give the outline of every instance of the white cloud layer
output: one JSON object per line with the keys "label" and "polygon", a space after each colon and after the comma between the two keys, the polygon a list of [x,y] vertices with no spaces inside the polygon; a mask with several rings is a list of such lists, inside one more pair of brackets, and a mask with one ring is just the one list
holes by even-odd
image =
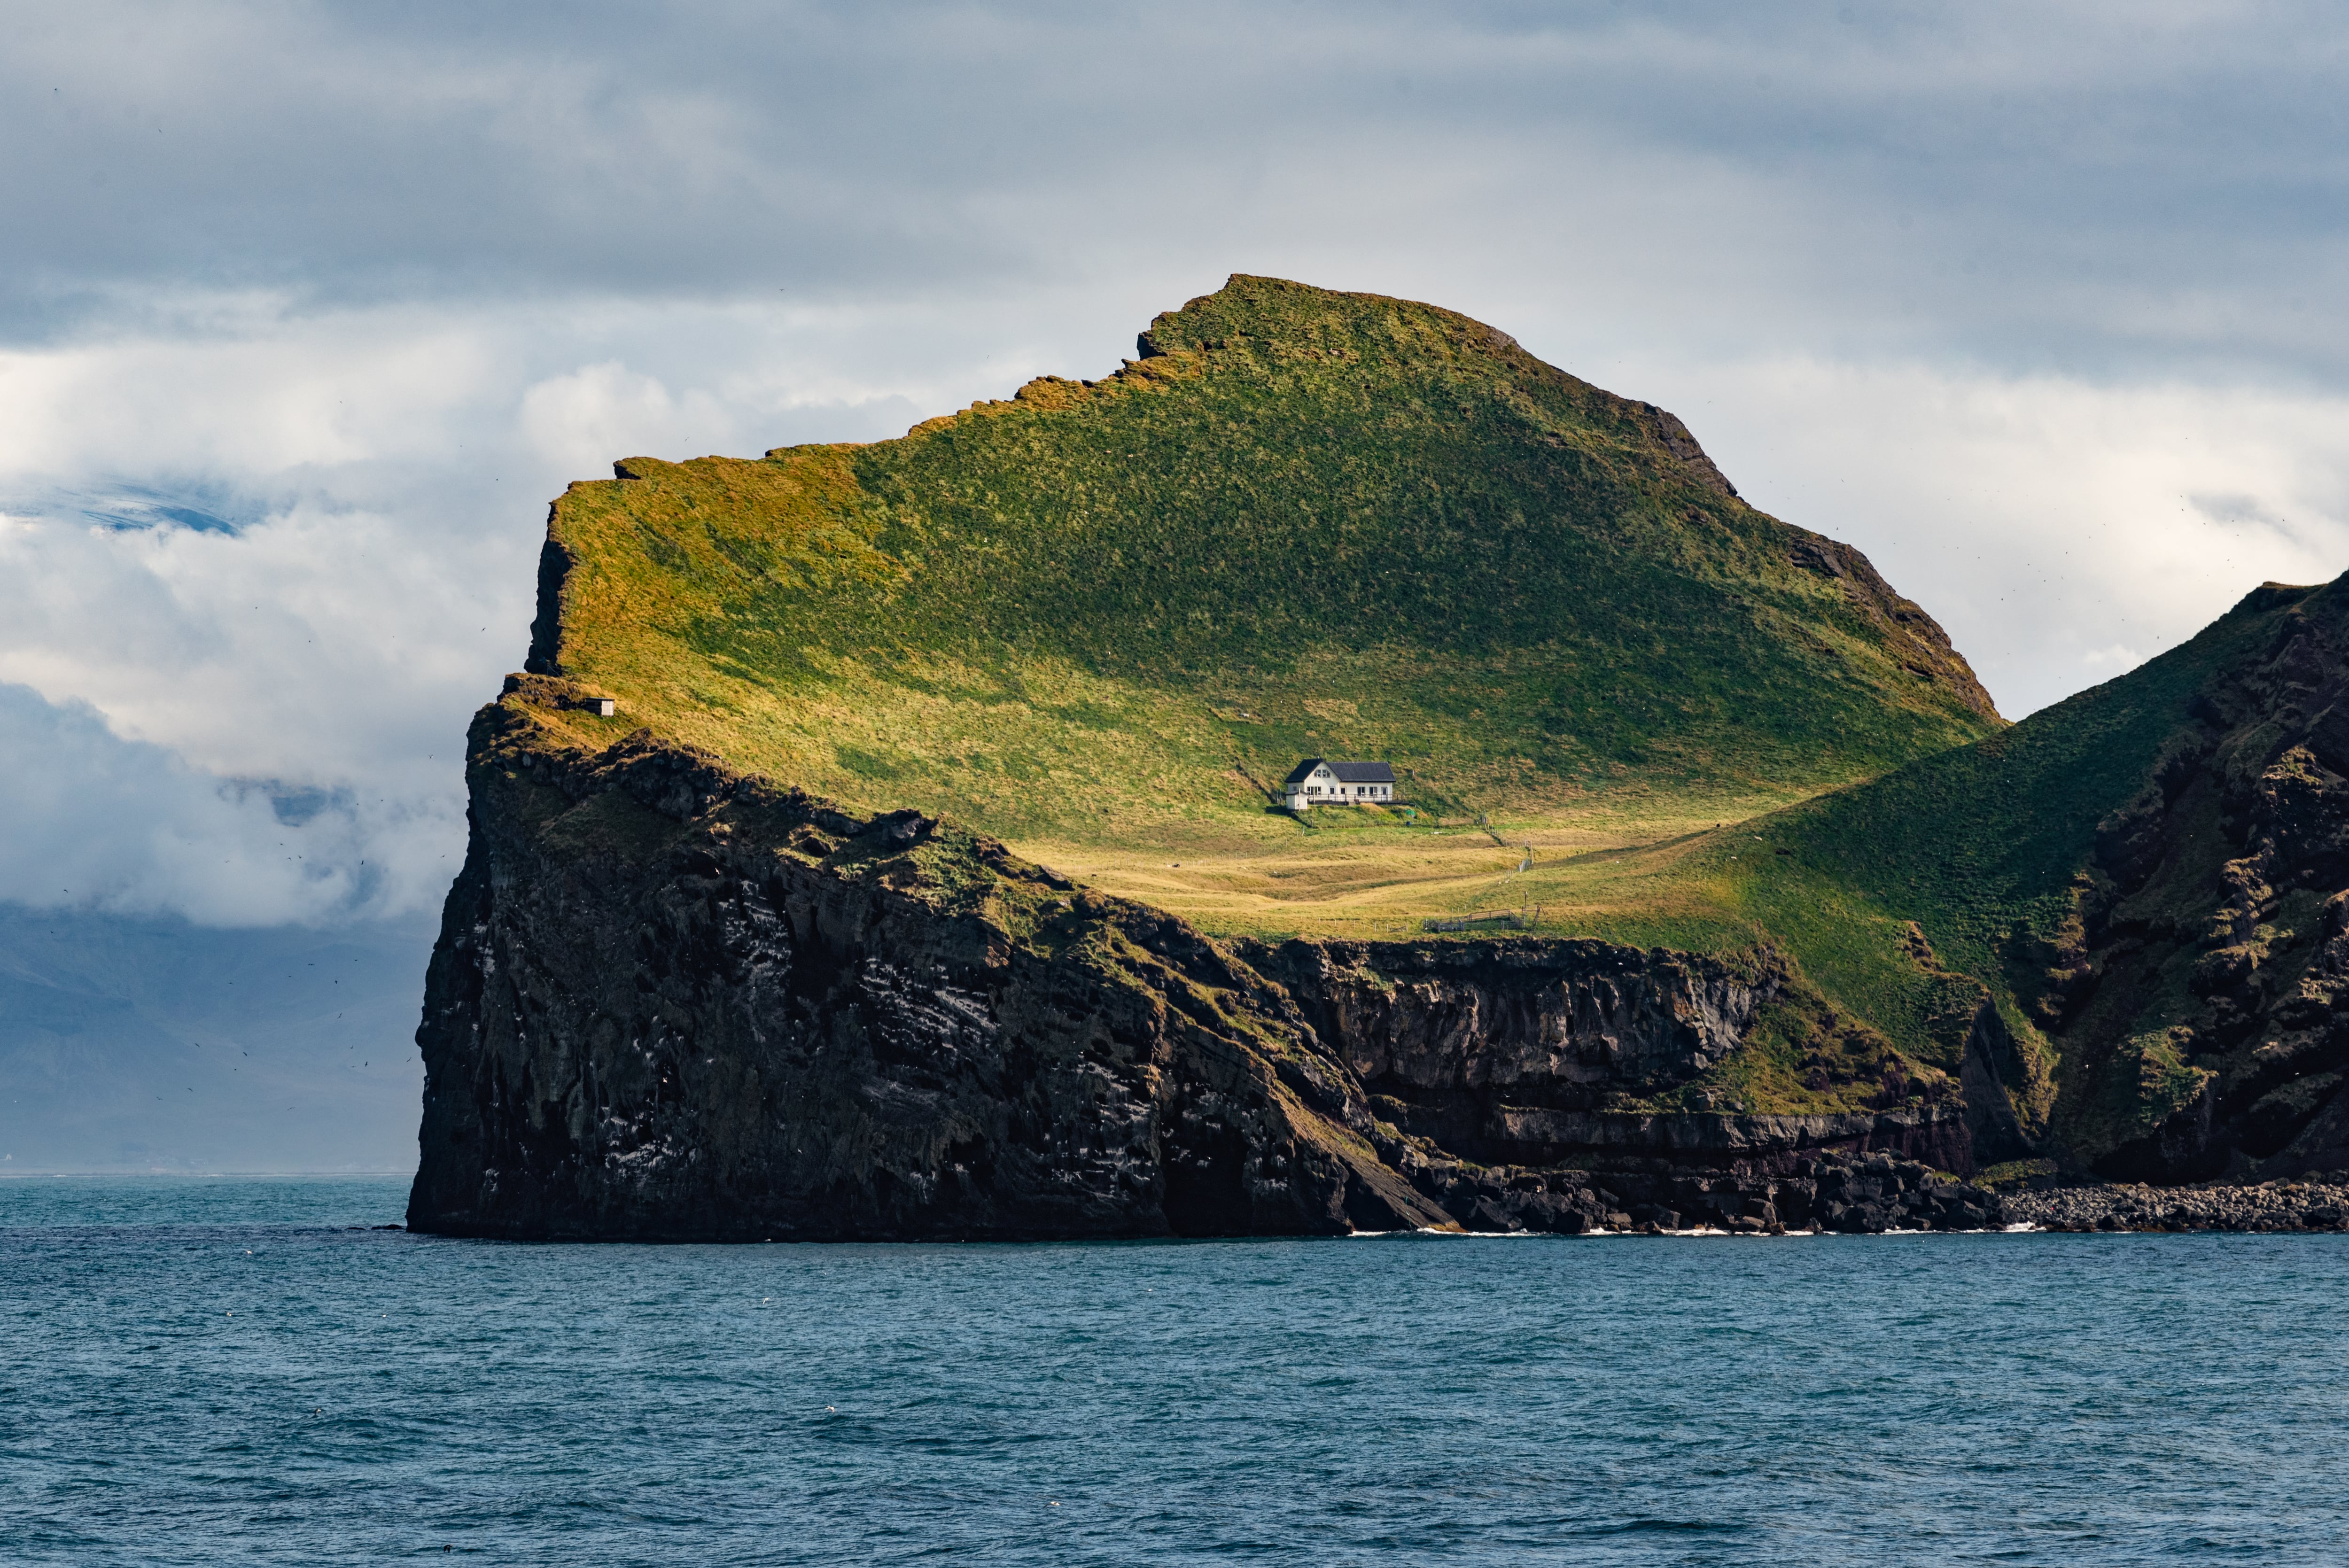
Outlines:
{"label": "white cloud layer", "polygon": [[[1244,269],[1433,300],[1494,321],[1566,369],[1680,412],[1756,505],[1854,542],[1946,624],[2009,714],[2022,714],[2175,644],[2262,579],[2323,580],[2349,565],[2349,338],[2331,302],[2349,292],[2349,145],[2337,133],[2349,23],[2313,5],[1602,5],[773,6],[109,5],[16,15],[0,73],[0,729],[16,815],[0,835],[0,898],[91,900],[232,923],[396,913],[435,900],[461,847],[461,740],[470,712],[522,658],[545,499],[622,456],[754,452],[788,440],[881,437],[1041,372],[1100,375],[1151,316]],[[331,802],[295,828],[241,779]]]}
{"label": "white cloud layer", "polygon": [[428,862],[452,841],[450,821],[419,818],[406,804],[287,786],[276,780],[231,780],[196,771],[163,748],[119,739],[86,705],[51,705],[26,687],[0,684],[0,792],[12,805],[12,831],[0,835],[0,900],[38,907],[73,906],[124,914],[181,913],[203,924],[246,925],[331,922],[416,907],[439,892],[453,865],[434,876]]}

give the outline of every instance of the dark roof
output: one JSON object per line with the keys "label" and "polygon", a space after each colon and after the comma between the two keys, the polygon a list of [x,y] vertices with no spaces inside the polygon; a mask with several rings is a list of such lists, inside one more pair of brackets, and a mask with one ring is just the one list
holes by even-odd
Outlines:
{"label": "dark roof", "polygon": [[[1381,761],[1328,761],[1327,765],[1340,782],[1364,784],[1374,783],[1393,784],[1396,777],[1390,764]],[[1319,767],[1324,765],[1325,758],[1309,758],[1300,762],[1283,782],[1289,785],[1300,784]]]}

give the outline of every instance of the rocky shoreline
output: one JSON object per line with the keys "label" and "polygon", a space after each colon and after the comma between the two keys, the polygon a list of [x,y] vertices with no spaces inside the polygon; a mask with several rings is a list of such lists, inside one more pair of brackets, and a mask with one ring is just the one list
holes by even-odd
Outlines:
{"label": "rocky shoreline", "polygon": [[2107,1184],[2025,1190],[2007,1194],[2003,1205],[2009,1221],[2053,1231],[2217,1231],[2258,1232],[2339,1231],[2349,1229],[2349,1172],[2334,1172],[2311,1178],[2251,1184],[2213,1184],[2188,1187]]}
{"label": "rocky shoreline", "polygon": [[1858,1154],[1835,1151],[1786,1158],[1779,1171],[1751,1162],[1741,1168],[1684,1168],[1652,1160],[1640,1168],[1545,1171],[1483,1168],[1415,1159],[1410,1150],[1397,1150],[1388,1158],[1464,1230],[1472,1233],[1544,1232],[1569,1234],[1778,1234],[1809,1231],[1857,1233],[1924,1230],[1963,1231],[2002,1228],[2008,1222],[1997,1193],[1953,1179],[1921,1163],[1881,1151]]}
{"label": "rocky shoreline", "polygon": [[1914,1161],[1878,1153],[1802,1158],[1784,1175],[1688,1172],[1668,1177],[1635,1171],[1549,1172],[1417,1171],[1414,1178],[1470,1233],[1552,1232],[1568,1234],[1710,1234],[1864,1233],[1980,1231],[2323,1233],[2349,1231],[2349,1171],[2271,1182],[2169,1187],[2134,1184],[2041,1185],[2000,1191],[1955,1181]]}

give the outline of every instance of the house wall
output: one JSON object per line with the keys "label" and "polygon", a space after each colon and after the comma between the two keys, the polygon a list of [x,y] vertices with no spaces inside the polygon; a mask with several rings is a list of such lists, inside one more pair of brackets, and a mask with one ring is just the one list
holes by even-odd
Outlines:
{"label": "house wall", "polygon": [[[1322,770],[1299,784],[1288,787],[1287,804],[1291,810],[1319,804],[1373,802],[1392,800],[1393,786],[1389,784],[1351,785],[1340,783],[1333,775]],[[1319,793],[1309,792],[1313,786],[1319,786]]]}

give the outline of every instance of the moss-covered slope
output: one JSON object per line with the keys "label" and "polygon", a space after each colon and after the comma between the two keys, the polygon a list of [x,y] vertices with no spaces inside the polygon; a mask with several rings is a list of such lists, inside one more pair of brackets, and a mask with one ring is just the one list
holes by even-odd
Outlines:
{"label": "moss-covered slope", "polygon": [[2316,589],[2263,586],[2185,646],[1976,747],[1919,764],[1845,796],[1787,813],[1788,837],[1818,871],[1931,931],[1940,962],[1984,981],[2016,1041],[2013,1075],[2027,1123],[2044,1124],[2057,1148],[2115,1174],[2169,1177],[2245,1171],[2271,1159],[2296,1170],[2349,1161],[2349,1130],[2315,1124],[2349,1057],[2333,1005],[2349,954],[2327,946],[2344,923],[2333,894],[2349,883],[2349,727],[2333,707],[2349,690],[2349,579]]}
{"label": "moss-covered slope", "polygon": [[1849,551],[1745,506],[1676,418],[1544,366],[1495,330],[1435,307],[1237,276],[1222,291],[1155,320],[1126,368],[1098,384],[1047,378],[888,442],[777,449],[761,460],[625,461],[616,480],[574,484],[553,509],[533,667],[574,676],[619,698],[623,721],[848,801],[922,807],[1029,842],[1183,841],[1185,833],[1268,834],[1266,788],[1303,754],[1391,758],[1423,807],[1534,817],[1623,795],[1791,799],[1995,731],[1993,707],[1940,629]]}

